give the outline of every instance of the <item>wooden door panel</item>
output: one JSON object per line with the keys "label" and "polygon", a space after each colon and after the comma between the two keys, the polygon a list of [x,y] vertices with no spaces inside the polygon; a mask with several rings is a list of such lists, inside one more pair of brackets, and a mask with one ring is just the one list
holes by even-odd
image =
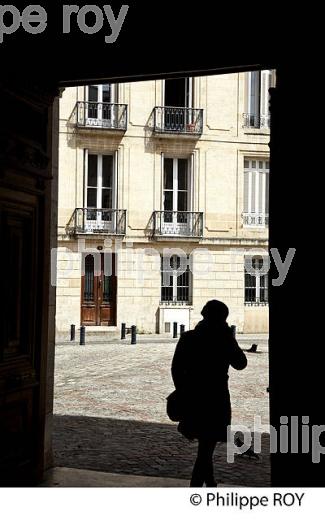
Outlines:
{"label": "wooden door panel", "polygon": [[83,270],[81,289],[81,324],[86,326],[97,325],[97,317],[98,313],[97,309],[98,287],[98,278],[95,274],[95,259],[93,254],[87,254],[83,259],[82,271]]}
{"label": "wooden door panel", "polygon": [[112,268],[109,276],[105,276],[105,254],[101,253],[95,253],[100,255],[101,274],[95,277],[94,269],[97,262],[92,254],[86,255],[83,261],[84,274],[82,275],[81,292],[81,324],[86,326],[89,325],[107,326],[116,324],[116,287],[115,264],[115,255],[110,259]]}
{"label": "wooden door panel", "polygon": [[0,432],[1,436],[0,457],[0,481],[22,483],[37,471],[36,462],[38,455],[36,443],[38,425],[37,410],[40,389],[39,358],[40,352],[36,350],[37,341],[36,328],[37,324],[36,311],[40,296],[38,289],[36,252],[38,243],[38,197],[31,194],[13,192],[3,187],[0,205],[0,223],[2,242],[1,267],[1,294],[6,296],[1,314],[0,341]]}
{"label": "wooden door panel", "polygon": [[97,308],[94,306],[88,306],[84,305],[82,308],[82,325],[96,325],[97,323]]}
{"label": "wooden door panel", "polygon": [[14,392],[7,397],[6,403],[0,406],[0,429],[1,433],[0,456],[0,474],[4,475],[7,482],[15,482],[15,473],[20,473],[20,478],[22,481],[27,478],[35,456],[35,439],[33,440],[34,429],[32,420],[33,416],[33,389],[26,389],[18,393]]}

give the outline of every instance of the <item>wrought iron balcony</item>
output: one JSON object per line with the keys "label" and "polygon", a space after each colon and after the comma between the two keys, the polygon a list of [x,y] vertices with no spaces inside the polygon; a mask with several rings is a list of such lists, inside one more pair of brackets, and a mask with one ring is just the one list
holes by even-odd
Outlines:
{"label": "wrought iron balcony", "polygon": [[243,116],[243,127],[246,128],[266,129],[270,129],[270,116],[268,115],[259,115],[248,113],[244,113]]}
{"label": "wrought iron balcony", "polygon": [[67,234],[71,235],[82,234],[96,234],[119,235],[125,235],[126,229],[126,210],[114,209],[77,208],[76,207],[66,227]]}
{"label": "wrought iron balcony", "polygon": [[76,103],[75,112],[75,123],[77,127],[84,128],[92,128],[125,131],[127,130],[127,105],[125,104],[90,102],[80,102],[82,101]]}
{"label": "wrought iron balcony", "polygon": [[260,213],[245,212],[242,214],[243,220],[243,225],[246,227],[267,227],[269,222],[269,215]]}
{"label": "wrought iron balcony", "polygon": [[154,132],[160,134],[182,134],[192,136],[198,136],[202,134],[203,128],[203,109],[199,109],[178,107],[164,107],[158,106],[154,108]]}
{"label": "wrought iron balcony", "polygon": [[155,211],[153,214],[153,237],[189,237],[200,238],[203,234],[203,212],[179,211]]}

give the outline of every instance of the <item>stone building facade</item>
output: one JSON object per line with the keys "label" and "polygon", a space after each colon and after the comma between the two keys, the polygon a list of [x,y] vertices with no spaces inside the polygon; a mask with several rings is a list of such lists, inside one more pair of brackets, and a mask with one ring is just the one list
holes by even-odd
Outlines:
{"label": "stone building facade", "polygon": [[268,234],[269,136],[268,89],[276,83],[273,70],[225,75],[67,88],[63,93],[60,104],[59,195],[57,266],[56,278],[57,296],[56,326],[59,334],[66,334],[71,324],[82,325],[102,331],[118,331],[122,322],[128,325],[136,324],[140,333],[169,333],[174,321],[188,329],[199,321],[201,308],[208,299],[216,298],[224,301],[230,308],[229,322],[237,326],[238,332],[268,332],[268,289],[267,266]]}

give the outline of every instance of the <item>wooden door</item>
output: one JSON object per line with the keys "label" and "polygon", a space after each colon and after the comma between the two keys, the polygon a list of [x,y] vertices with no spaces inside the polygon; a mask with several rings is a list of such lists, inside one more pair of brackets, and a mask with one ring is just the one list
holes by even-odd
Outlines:
{"label": "wooden door", "polygon": [[81,292],[81,324],[87,326],[101,326],[116,325],[116,269],[115,267],[116,255],[109,253],[90,253],[84,257],[83,262]]}
{"label": "wooden door", "polygon": [[49,418],[52,412],[52,362],[54,354],[54,343],[55,289],[50,286],[51,259],[51,248],[56,246],[56,217],[51,212],[51,204],[55,199],[55,189],[51,187],[52,166],[56,165],[56,151],[51,139],[52,117],[57,121],[58,104],[52,105],[54,95],[33,91],[32,80],[9,88],[0,86],[0,94],[3,108],[1,113],[3,125],[0,135],[0,225],[1,246],[0,265],[0,292],[3,305],[0,317],[0,485],[32,485],[39,481],[45,468],[51,463],[50,423]]}

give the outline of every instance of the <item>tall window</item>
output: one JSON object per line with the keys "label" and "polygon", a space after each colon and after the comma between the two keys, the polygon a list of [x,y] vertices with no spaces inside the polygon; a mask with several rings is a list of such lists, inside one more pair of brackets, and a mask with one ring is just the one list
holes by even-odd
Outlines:
{"label": "tall window", "polygon": [[105,84],[101,85],[92,85],[87,88],[87,125],[94,126],[114,127],[116,120],[116,108],[113,104],[116,102],[117,86],[112,84]]}
{"label": "tall window", "polygon": [[94,208],[113,209],[113,187],[114,181],[113,176],[114,172],[113,163],[113,155],[100,155],[88,153],[87,184],[87,200],[86,202],[87,208]]}
{"label": "tall window", "polygon": [[269,70],[264,70],[262,71],[253,71],[248,73],[247,92],[247,114],[245,114],[245,126],[258,128],[263,127],[270,128],[269,99],[269,88],[275,85],[275,71]]}
{"label": "tall window", "polygon": [[115,207],[115,194],[114,196],[115,186],[114,159],[113,155],[108,155],[94,154],[86,152],[86,170],[85,174],[86,180],[85,192],[86,218],[85,225],[88,231],[103,230],[109,231],[110,226],[114,226],[113,217],[117,218],[112,211]]}
{"label": "tall window", "polygon": [[[189,200],[189,174],[188,159],[166,158],[164,160],[164,196],[163,207],[164,211],[175,211],[179,212],[188,210]],[[169,218],[173,217],[170,213]]]}
{"label": "tall window", "polygon": [[[245,304],[258,305],[264,305],[268,303],[268,275],[265,268],[266,264],[262,257],[254,256],[256,257],[247,257],[245,260]],[[250,271],[254,268],[254,274]]]}
{"label": "tall window", "polygon": [[181,263],[180,256],[174,255],[166,262],[161,256],[161,302],[172,302],[184,304],[189,304],[191,299],[191,273],[187,262],[186,269],[180,269]]}
{"label": "tall window", "polygon": [[263,227],[268,226],[269,206],[269,160],[263,159],[252,159],[244,158],[244,205],[243,220],[244,226]]}
{"label": "tall window", "polygon": [[165,80],[164,97],[164,106],[175,107],[185,107],[190,108],[193,104],[193,78],[179,78],[175,79],[171,79]]}
{"label": "tall window", "polygon": [[170,132],[193,132],[197,127],[199,130],[199,124],[197,120],[198,111],[193,110],[194,91],[193,86],[194,85],[193,78],[179,78],[177,79],[169,79],[164,81],[164,99],[163,101],[164,109],[162,113],[162,121],[164,130]]}

